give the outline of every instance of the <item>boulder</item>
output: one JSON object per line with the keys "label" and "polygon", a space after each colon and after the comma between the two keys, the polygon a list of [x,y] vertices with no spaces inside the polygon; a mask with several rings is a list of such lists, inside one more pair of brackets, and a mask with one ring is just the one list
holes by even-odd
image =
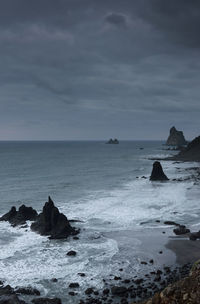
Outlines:
{"label": "boulder", "polygon": [[180,225],[179,227],[174,229],[173,232],[177,235],[183,235],[189,233],[190,233],[190,229],[186,228],[184,225]]}
{"label": "boulder", "polygon": [[77,230],[71,226],[67,218],[64,214],[60,213],[57,207],[55,207],[54,203],[50,197],[49,197],[43,208],[43,211],[39,215],[34,223],[32,223],[31,228],[32,230],[37,232],[42,235],[46,235],[50,236],[50,239],[62,239],[66,238],[71,235],[75,235],[79,233],[79,230]]}
{"label": "boulder", "polygon": [[111,289],[112,294],[116,296],[120,296],[120,297],[127,293],[127,291],[128,291],[126,287],[120,286],[122,287],[118,286],[113,286]]}
{"label": "boulder", "polygon": [[30,287],[18,287],[20,288],[16,288],[15,291],[17,294],[29,295],[33,295],[40,296],[40,291],[34,288]]}
{"label": "boulder", "polygon": [[187,144],[187,143],[184,136],[182,131],[178,131],[174,126],[170,129],[170,133],[166,143],[166,145],[171,146],[183,146]]}
{"label": "boulder", "polygon": [[14,294],[12,295],[4,295],[0,296],[0,304],[27,304],[22,300],[21,300],[17,297],[18,296]]}
{"label": "boulder", "polygon": [[160,162],[156,161],[155,163],[154,161],[152,172],[150,178],[151,181],[165,181],[169,180],[167,176],[164,173],[161,165]]}
{"label": "boulder", "polygon": [[31,207],[26,207],[25,205],[21,205],[23,206],[20,206],[18,212],[15,207],[12,207],[11,210],[0,218],[0,221],[8,221],[12,226],[23,225],[25,224],[27,220],[34,221],[37,217],[37,212]]}
{"label": "boulder", "polygon": [[58,298],[36,298],[38,299],[34,299],[33,298],[32,303],[37,304],[62,304],[60,299]]}

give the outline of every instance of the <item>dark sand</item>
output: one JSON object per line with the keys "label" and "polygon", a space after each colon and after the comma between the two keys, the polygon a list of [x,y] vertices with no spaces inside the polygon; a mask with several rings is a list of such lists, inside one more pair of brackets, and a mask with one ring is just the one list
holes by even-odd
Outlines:
{"label": "dark sand", "polygon": [[187,239],[180,239],[176,238],[176,239],[171,240],[166,244],[166,248],[172,250],[176,255],[176,261],[177,263],[182,265],[188,263],[192,263],[200,259],[200,242],[199,240],[195,241],[191,241]]}

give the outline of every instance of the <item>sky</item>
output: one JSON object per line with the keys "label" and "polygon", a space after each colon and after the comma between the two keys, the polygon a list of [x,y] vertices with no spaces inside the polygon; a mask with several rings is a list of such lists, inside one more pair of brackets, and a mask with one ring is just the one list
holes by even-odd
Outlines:
{"label": "sky", "polygon": [[200,100],[200,0],[54,0],[0,0],[0,140],[96,140],[114,137],[121,139],[166,139],[171,126],[175,125],[177,129],[183,131],[187,139],[200,135],[199,124]]}

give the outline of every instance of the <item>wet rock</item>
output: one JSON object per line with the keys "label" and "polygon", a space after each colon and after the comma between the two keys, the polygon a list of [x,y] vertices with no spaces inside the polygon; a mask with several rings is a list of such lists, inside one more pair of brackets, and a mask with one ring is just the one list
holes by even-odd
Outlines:
{"label": "wet rock", "polygon": [[141,261],[142,266],[143,265],[147,265],[147,262],[143,261]]}
{"label": "wet rock", "polygon": [[152,258],[149,262],[149,263],[154,264],[154,260]]}
{"label": "wet rock", "polygon": [[26,207],[25,205],[21,205],[23,206],[20,206],[18,212],[15,207],[12,207],[11,210],[0,218],[0,221],[7,221],[13,226],[22,225],[26,224],[27,219],[28,220],[32,221],[36,219],[37,217],[37,212],[31,207]]}
{"label": "wet rock", "polygon": [[114,280],[121,280],[121,277],[116,276],[115,275]]}
{"label": "wet rock", "polygon": [[86,276],[85,273],[78,273],[79,276],[84,277]]}
{"label": "wet rock", "polygon": [[173,221],[164,221],[165,226],[166,225],[170,225],[179,226],[181,225]]}
{"label": "wet rock", "polygon": [[112,294],[116,296],[120,296],[120,297],[127,293],[127,288],[122,286],[113,286],[111,289]]}
{"label": "wet rock", "polygon": [[93,288],[87,288],[85,291],[86,296],[87,295],[91,295],[94,291]]}
{"label": "wet rock", "polygon": [[31,295],[35,295],[40,296],[40,291],[34,288],[30,287],[23,287],[25,288],[18,287],[20,288],[16,288],[15,291],[17,294]]}
{"label": "wet rock", "polygon": [[0,298],[0,304],[26,304],[26,303],[18,298],[16,294],[10,295],[9,295],[5,294],[7,295],[1,295]]}
{"label": "wet rock", "polygon": [[42,235],[49,235],[51,239],[60,239],[67,238],[68,236],[77,234],[79,231],[72,227],[69,222],[67,218],[64,214],[60,213],[57,207],[55,207],[53,202],[49,196],[48,202],[45,203],[42,213],[40,213],[36,221],[31,225],[31,229],[41,234]]}
{"label": "wet rock", "polygon": [[67,255],[68,256],[76,256],[77,253],[75,253],[77,252],[72,250],[68,252]]}
{"label": "wet rock", "polygon": [[196,232],[190,233],[189,238],[190,240],[195,241],[198,239],[200,239],[200,231],[198,232]]}
{"label": "wet rock", "polygon": [[55,283],[56,282],[58,282],[58,279],[56,278],[52,278],[51,281]]}
{"label": "wet rock", "polygon": [[34,299],[33,298],[32,303],[37,304],[62,304],[60,299],[58,298],[36,298],[38,299]]}
{"label": "wet rock", "polygon": [[180,225],[179,227],[173,230],[173,232],[177,235],[181,235],[185,234],[190,233],[190,229],[186,228],[184,225]]}
{"label": "wet rock", "polygon": [[103,294],[106,295],[108,295],[110,291],[107,287],[106,289],[103,290]]}
{"label": "wet rock", "polygon": [[156,161],[155,163],[154,161],[152,172],[150,178],[151,181],[165,181],[169,180],[167,176],[164,173],[161,165],[160,162]]}
{"label": "wet rock", "polygon": [[14,294],[14,289],[9,285],[5,285],[7,286],[1,286],[0,289],[0,296],[3,295],[7,294],[8,295]]}
{"label": "wet rock", "polygon": [[75,296],[75,292],[71,291],[68,293],[70,296]]}
{"label": "wet rock", "polygon": [[75,236],[72,238],[75,240],[79,240],[79,237]]}
{"label": "wet rock", "polygon": [[74,283],[70,283],[69,286],[69,288],[79,288],[79,283],[75,282]]}

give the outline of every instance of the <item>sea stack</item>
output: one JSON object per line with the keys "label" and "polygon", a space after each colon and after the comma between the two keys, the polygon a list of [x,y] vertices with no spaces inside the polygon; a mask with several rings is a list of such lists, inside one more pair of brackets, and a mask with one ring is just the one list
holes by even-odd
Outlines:
{"label": "sea stack", "polygon": [[109,139],[109,141],[105,143],[108,144],[119,144],[119,143],[118,139],[114,138],[116,139],[111,139],[113,138]]}
{"label": "sea stack", "polygon": [[174,126],[170,129],[170,134],[167,140],[166,145],[171,146],[183,146],[187,144],[187,143],[184,136],[182,131],[178,131]]}
{"label": "sea stack", "polygon": [[154,161],[152,172],[150,178],[151,181],[165,181],[169,180],[168,178],[163,171],[162,167],[160,163],[161,162],[156,161],[155,163]]}
{"label": "sea stack", "polygon": [[55,207],[54,203],[50,197],[49,197],[43,208],[43,212],[39,214],[36,220],[31,226],[32,230],[37,232],[42,235],[47,235],[52,239],[62,239],[66,238],[71,235],[75,235],[79,233],[79,230],[77,230],[71,226],[67,218],[64,214],[60,213],[57,207]]}

